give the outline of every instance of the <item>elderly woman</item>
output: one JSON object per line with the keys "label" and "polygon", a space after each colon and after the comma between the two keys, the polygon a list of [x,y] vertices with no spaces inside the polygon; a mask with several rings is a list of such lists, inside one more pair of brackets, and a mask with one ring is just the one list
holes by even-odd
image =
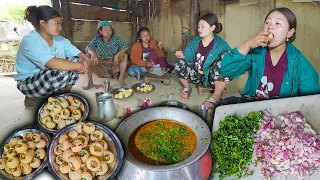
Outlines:
{"label": "elderly woman", "polygon": [[128,56],[126,52],[128,49],[128,45],[122,40],[114,34],[114,30],[112,28],[112,23],[105,21],[100,21],[97,27],[98,35],[94,38],[92,40],[87,47],[87,54],[91,57],[92,63],[87,73],[88,75],[88,80],[87,84],[82,88],[86,90],[93,87],[92,71],[94,71],[98,76],[103,77],[110,77],[120,69],[120,75],[118,81],[120,86],[124,86],[124,74],[126,70],[127,66],[127,62]]}

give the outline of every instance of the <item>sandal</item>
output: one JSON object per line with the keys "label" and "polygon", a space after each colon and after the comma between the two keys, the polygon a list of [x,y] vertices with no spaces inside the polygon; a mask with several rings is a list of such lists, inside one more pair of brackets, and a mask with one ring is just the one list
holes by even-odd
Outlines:
{"label": "sandal", "polygon": [[214,106],[210,108],[217,108],[215,107],[219,106],[220,103],[215,99],[212,97],[208,98],[205,102],[207,102],[211,104],[212,105]]}
{"label": "sandal", "polygon": [[[192,91],[191,87],[190,89],[186,88],[185,88],[180,92],[180,96],[181,98],[188,99],[190,96]],[[182,93],[187,93],[187,97],[185,98],[181,96]]]}

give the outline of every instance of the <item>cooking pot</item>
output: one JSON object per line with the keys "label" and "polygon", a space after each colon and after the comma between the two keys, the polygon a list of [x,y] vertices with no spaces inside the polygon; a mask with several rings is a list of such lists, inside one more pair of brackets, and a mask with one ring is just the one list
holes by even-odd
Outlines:
{"label": "cooking pot", "polygon": [[[130,116],[121,123],[117,129],[116,133],[122,143],[125,153],[123,165],[117,177],[120,180],[135,180],[133,179],[142,180],[177,180],[181,179],[186,180],[193,180],[208,179],[212,170],[212,161],[211,156],[208,150],[210,144],[211,136],[209,128],[205,122],[197,115],[189,111],[183,109],[172,107],[157,107],[153,108],[150,108],[136,113]],[[196,135],[197,143],[195,151],[186,159],[178,163],[167,165],[152,165],[141,162],[134,157],[130,152],[128,146],[128,141],[131,134],[140,126],[146,123],[155,120],[171,120],[179,122],[186,125],[192,129]]]}

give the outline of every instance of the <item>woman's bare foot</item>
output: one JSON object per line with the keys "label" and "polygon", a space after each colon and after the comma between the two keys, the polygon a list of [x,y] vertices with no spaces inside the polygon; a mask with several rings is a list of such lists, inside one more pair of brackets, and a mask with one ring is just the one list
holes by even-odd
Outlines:
{"label": "woman's bare foot", "polygon": [[124,87],[124,77],[123,76],[119,76],[118,81],[118,82],[120,86],[120,87]]}
{"label": "woman's bare foot", "polygon": [[179,93],[181,94],[179,94],[181,98],[186,99],[188,99],[189,98],[192,91],[192,89],[185,88]]}
{"label": "woman's bare foot", "polygon": [[162,72],[166,72],[166,68],[162,68]]}
{"label": "woman's bare foot", "polygon": [[93,82],[89,82],[83,86],[81,87],[85,90],[88,90],[95,87],[103,87],[101,85],[97,85],[92,83]]}

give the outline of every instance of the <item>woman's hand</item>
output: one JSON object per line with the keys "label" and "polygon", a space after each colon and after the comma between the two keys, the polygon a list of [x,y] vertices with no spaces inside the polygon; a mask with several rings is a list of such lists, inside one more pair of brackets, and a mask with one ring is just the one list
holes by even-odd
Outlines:
{"label": "woman's hand", "polygon": [[99,60],[97,56],[93,55],[92,55],[90,59],[91,61],[91,63],[94,67],[94,65],[98,65]]}
{"label": "woman's hand", "polygon": [[238,50],[241,54],[246,55],[250,50],[261,46],[262,47],[267,47],[268,43],[270,40],[270,38],[268,37],[270,33],[265,31],[262,31],[250,37],[243,43],[238,47]]}
{"label": "woman's hand", "polygon": [[150,67],[149,68],[153,66],[153,63],[149,61],[149,62],[146,63],[146,67]]}
{"label": "woman's hand", "polygon": [[95,66],[93,65],[98,65],[99,60],[98,57],[97,53],[93,50],[88,50],[86,56],[86,57],[90,58],[88,59],[81,58],[84,60],[89,60],[91,63],[91,65]]}
{"label": "woman's hand", "polygon": [[162,48],[163,50],[164,46],[161,41],[160,43],[159,41],[158,46],[161,50]]}
{"label": "woman's hand", "polygon": [[176,52],[175,54],[176,58],[182,59],[186,58],[185,57],[182,51],[180,50],[181,51],[176,51]]}
{"label": "woman's hand", "polygon": [[85,60],[86,61],[79,62],[83,64],[82,65],[77,71],[79,72],[77,73],[84,74],[88,71],[89,67],[89,62]]}
{"label": "woman's hand", "polygon": [[258,33],[248,39],[247,39],[246,43],[247,41],[248,46],[252,49],[256,48],[260,46],[262,47],[266,47],[268,44],[269,40],[270,40],[268,36],[269,36],[269,33],[265,31],[262,31]]}

